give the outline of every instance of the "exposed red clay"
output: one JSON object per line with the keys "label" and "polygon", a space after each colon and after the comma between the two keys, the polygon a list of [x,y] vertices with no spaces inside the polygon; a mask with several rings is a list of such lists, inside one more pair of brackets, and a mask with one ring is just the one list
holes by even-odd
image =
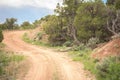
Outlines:
{"label": "exposed red clay", "polygon": [[99,49],[97,49],[97,52],[96,50],[94,54],[93,52],[93,57],[97,58],[101,58],[99,59],[112,55],[120,55],[120,38],[118,38],[110,41],[104,46]]}

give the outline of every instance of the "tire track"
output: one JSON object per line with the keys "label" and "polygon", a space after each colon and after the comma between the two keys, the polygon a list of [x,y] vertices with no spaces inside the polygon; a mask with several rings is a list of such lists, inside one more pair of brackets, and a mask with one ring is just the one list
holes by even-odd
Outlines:
{"label": "tire track", "polygon": [[83,65],[79,63],[74,62],[68,58],[68,57],[63,54],[59,52],[56,52],[50,49],[38,47],[33,45],[28,44],[21,40],[21,36],[27,31],[11,31],[7,32],[4,32],[4,38],[5,36],[4,42],[8,47],[10,49],[16,52],[22,52],[23,55],[28,56],[31,63],[32,63],[31,66],[30,70],[28,72],[23,80],[57,80],[53,78],[58,78],[60,80],[95,80],[91,78],[86,76],[86,74],[83,68]]}

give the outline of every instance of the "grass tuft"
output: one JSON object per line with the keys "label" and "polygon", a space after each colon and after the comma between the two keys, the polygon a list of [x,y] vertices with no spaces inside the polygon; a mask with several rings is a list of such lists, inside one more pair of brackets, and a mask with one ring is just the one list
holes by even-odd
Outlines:
{"label": "grass tuft", "polygon": [[23,61],[25,58],[24,56],[13,54],[13,52],[11,53],[12,52],[7,52],[0,50],[0,80],[15,80],[16,79],[17,71],[19,67],[19,62]]}
{"label": "grass tuft", "polygon": [[87,48],[85,48],[85,49],[77,51],[70,51],[69,54],[71,56],[74,62],[75,61],[79,61],[83,63],[84,64],[84,68],[85,70],[89,70],[91,73],[96,74],[96,71],[95,66],[97,62],[96,60],[90,57],[91,55],[92,50]]}

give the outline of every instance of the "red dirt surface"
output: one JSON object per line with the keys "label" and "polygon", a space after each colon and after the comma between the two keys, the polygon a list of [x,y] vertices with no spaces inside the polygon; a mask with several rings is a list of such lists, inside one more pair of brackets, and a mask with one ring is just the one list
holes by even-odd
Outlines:
{"label": "red dirt surface", "polygon": [[99,49],[99,48],[93,53],[93,57],[97,58],[101,58],[100,59],[108,56],[115,55],[120,55],[120,38],[118,38],[110,41],[105,45]]}
{"label": "red dirt surface", "polygon": [[23,79],[17,79],[20,80],[94,80],[93,77],[86,75],[86,71],[84,71],[84,69],[83,64],[75,62],[74,62],[68,57],[63,53],[59,52],[46,48],[42,47],[38,47],[34,45],[28,44],[23,41],[22,40],[22,35],[27,31],[7,31],[9,32],[4,32],[4,41],[3,41],[8,47],[10,49],[16,52],[21,52],[23,55],[28,56],[29,60],[31,63],[31,65],[29,70]]}

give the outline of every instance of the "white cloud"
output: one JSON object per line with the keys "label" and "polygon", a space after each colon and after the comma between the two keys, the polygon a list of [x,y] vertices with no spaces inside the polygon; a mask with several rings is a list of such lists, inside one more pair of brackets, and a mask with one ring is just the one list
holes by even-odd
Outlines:
{"label": "white cloud", "polygon": [[58,3],[62,3],[62,0],[0,0],[0,6],[6,6],[17,7],[30,6],[37,7],[50,9],[54,9],[55,8],[57,3],[60,2]]}

